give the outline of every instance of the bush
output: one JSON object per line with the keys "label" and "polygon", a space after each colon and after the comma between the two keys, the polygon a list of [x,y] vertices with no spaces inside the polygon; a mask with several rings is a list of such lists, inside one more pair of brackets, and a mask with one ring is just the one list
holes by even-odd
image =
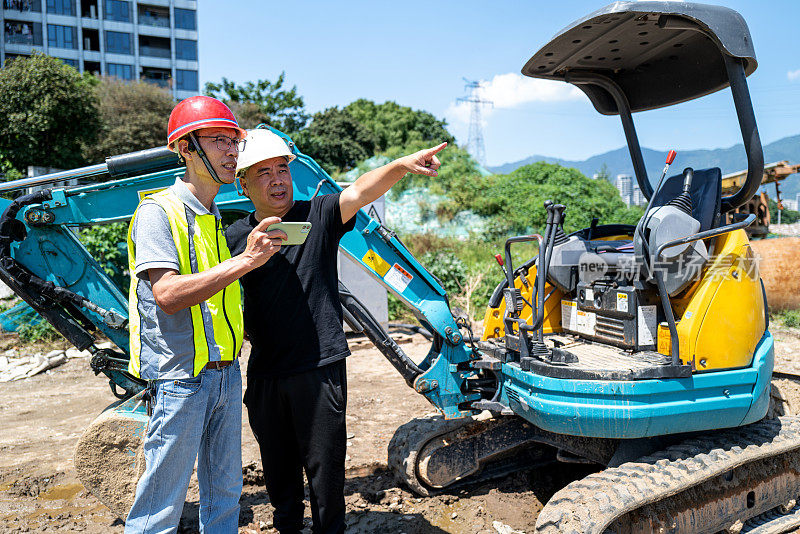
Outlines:
{"label": "bush", "polygon": [[784,326],[792,328],[800,328],[800,309],[796,310],[787,310],[777,314],[777,318],[782,322]]}
{"label": "bush", "polygon": [[596,216],[603,223],[620,223],[635,224],[642,215],[642,208],[629,208],[623,203],[616,188],[606,180],[591,180],[576,170],[542,162],[521,167],[507,175],[497,175],[482,179],[482,184],[466,182],[459,196],[453,196],[455,201],[480,215],[493,218],[490,226],[496,236],[534,232],[542,233],[546,218],[546,211],[543,206],[545,199],[566,205],[564,229],[568,233],[589,226]]}
{"label": "bush", "polygon": [[431,251],[424,254],[419,260],[422,265],[426,267],[429,272],[439,279],[447,293],[452,295],[460,292],[466,282],[467,268],[466,264],[451,251],[442,250],[440,251]]}
{"label": "bush", "polygon": [[17,333],[21,341],[25,343],[44,342],[53,341],[62,337],[47,320],[41,319],[38,322],[34,321],[20,324],[17,329]]}
{"label": "bush", "polygon": [[127,285],[126,281],[127,273],[127,237],[128,223],[120,222],[83,228],[79,231],[79,238],[91,256],[98,262],[105,272],[123,293],[127,295]]}

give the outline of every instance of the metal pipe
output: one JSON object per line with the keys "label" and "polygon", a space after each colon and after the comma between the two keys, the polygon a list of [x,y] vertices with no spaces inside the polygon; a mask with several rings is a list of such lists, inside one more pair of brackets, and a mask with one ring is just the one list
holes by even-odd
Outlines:
{"label": "metal pipe", "polygon": [[[654,277],[655,277],[662,305],[669,326],[671,341],[671,351],[672,365],[679,365],[679,339],[676,324],[665,285],[662,272],[658,269],[654,268]],[[660,261],[662,252],[666,249],[677,245],[684,244],[716,236],[749,226],[755,221],[756,217],[754,214],[750,214],[745,220],[719,228],[710,230],[693,235],[667,242],[658,247],[656,251],[655,258],[656,262]]]}
{"label": "metal pipe", "polygon": [[757,192],[763,178],[764,160],[762,147],[747,83],[742,59],[733,57],[723,54],[731,90],[748,162],[748,170],[745,182],[741,188],[735,194],[721,198],[721,209],[723,213],[737,208],[750,200]]}
{"label": "metal pipe", "polygon": [[656,279],[659,295],[669,328],[671,340],[671,348],[670,352],[672,365],[676,366],[680,365],[679,352],[679,338],[675,320],[663,278],[663,274],[659,269],[653,273]]}
{"label": "metal pipe", "polygon": [[546,279],[553,247],[556,228],[556,206],[549,200],[544,202],[548,213],[546,224],[546,231],[544,241],[544,250],[540,250],[539,257],[539,265],[537,269],[536,288],[536,318],[534,324],[537,325],[537,340],[543,343],[543,335],[540,328],[543,324],[544,304],[544,290],[546,283]]}
{"label": "metal pipe", "polygon": [[655,261],[660,261],[662,252],[666,249],[675,246],[713,237],[749,226],[756,220],[756,214],[749,214],[744,220],[736,223],[698,233],[694,235],[677,239],[664,243],[657,248],[655,256]]}
{"label": "metal pipe", "polygon": [[[527,242],[535,240],[537,241],[540,254],[542,249],[543,237],[538,234],[531,234],[533,235],[515,236],[507,239],[504,248],[505,253],[506,277],[509,289],[514,289],[514,274],[513,262],[510,249],[512,243]],[[516,303],[513,304],[516,308]]]}
{"label": "metal pipe", "polygon": [[0,192],[11,191],[77,178],[85,178],[98,176],[108,174],[108,168],[107,164],[103,163],[90,166],[33,177],[16,180],[0,184]]}
{"label": "metal pipe", "polygon": [[608,92],[614,100],[621,120],[635,173],[640,189],[648,200],[653,196],[653,188],[650,183],[632,116],[629,103],[625,94],[616,82],[611,79],[601,75],[584,73],[568,73],[565,77],[565,81],[574,84],[591,84],[600,87]]}

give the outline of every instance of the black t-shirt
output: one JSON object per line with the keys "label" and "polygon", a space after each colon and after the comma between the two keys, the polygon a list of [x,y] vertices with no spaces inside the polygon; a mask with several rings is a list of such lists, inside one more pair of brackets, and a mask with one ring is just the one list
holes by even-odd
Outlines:
{"label": "black t-shirt", "polygon": [[[248,376],[276,376],[293,374],[338,361],[350,354],[342,325],[342,309],[338,294],[337,250],[341,237],[355,226],[355,217],[343,225],[339,204],[339,194],[327,194],[308,201],[297,201],[282,219],[286,222],[312,222],[312,228],[303,245],[285,245],[262,266],[244,275],[241,279],[244,297],[244,325],[252,346],[248,369]],[[225,233],[232,256],[245,251],[248,235],[257,224],[254,212],[231,225]]]}

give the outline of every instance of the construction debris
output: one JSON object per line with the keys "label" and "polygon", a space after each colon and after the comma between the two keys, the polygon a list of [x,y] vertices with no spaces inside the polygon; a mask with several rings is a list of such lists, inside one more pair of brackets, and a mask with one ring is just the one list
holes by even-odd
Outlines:
{"label": "construction debris", "polygon": [[524,532],[516,530],[509,526],[499,521],[493,521],[492,525],[495,530],[498,534],[524,534]]}
{"label": "construction debris", "polygon": [[[50,352],[45,355],[41,353],[37,353],[32,356],[22,357],[13,357],[14,352],[12,348],[6,355],[0,356],[0,382],[6,382],[28,378],[66,363],[68,358],[64,350],[55,350]],[[12,352],[12,358],[7,354]]]}

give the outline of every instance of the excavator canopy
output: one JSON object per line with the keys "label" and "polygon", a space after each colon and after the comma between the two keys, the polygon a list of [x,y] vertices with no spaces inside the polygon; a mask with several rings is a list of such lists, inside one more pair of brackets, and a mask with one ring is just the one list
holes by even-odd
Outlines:
{"label": "excavator canopy", "polygon": [[[575,22],[560,32],[523,65],[522,73],[526,76],[570,82],[574,74],[584,79],[588,76],[601,75],[617,84],[628,100],[631,113],[663,107],[694,99],[727,87],[730,83],[723,55],[741,59],[748,77],[757,67],[752,40],[746,23],[739,13],[726,7],[675,1],[619,1],[611,4]],[[585,92],[598,112],[609,116],[620,113],[614,98],[600,85],[581,83],[576,85]]]}

